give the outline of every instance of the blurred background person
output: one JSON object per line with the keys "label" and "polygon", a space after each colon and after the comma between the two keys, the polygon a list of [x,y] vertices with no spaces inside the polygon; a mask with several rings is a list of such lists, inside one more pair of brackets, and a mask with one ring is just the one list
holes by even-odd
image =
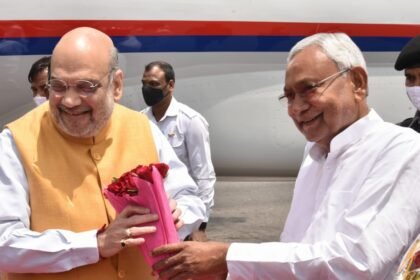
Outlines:
{"label": "blurred background person", "polygon": [[28,80],[31,86],[31,90],[33,95],[33,99],[36,105],[38,106],[47,101],[49,97],[49,93],[47,88],[48,78],[48,70],[50,63],[50,56],[46,56],[39,59],[33,63],[28,74]]}
{"label": "blurred background person", "polygon": [[194,180],[198,187],[198,194],[200,198],[204,203],[206,207],[206,220],[200,225],[200,230],[186,239],[203,240],[207,238],[202,234],[205,230],[214,202],[214,186],[216,179],[211,157],[209,137],[208,123],[202,115],[186,105],[177,101],[173,96],[175,85],[175,75],[173,67],[169,63],[162,61],[155,61],[146,65],[142,78],[142,92],[145,103],[149,106],[142,111],[153,123],[157,125],[168,140],[178,157],[187,167],[190,175]]}
{"label": "blurred background person", "polygon": [[409,41],[404,47],[401,51],[395,63],[395,69],[399,71],[404,70],[406,91],[409,99],[416,109],[416,112],[413,118],[408,118],[399,123],[398,124],[404,127],[409,127],[413,129],[418,132],[420,132],[420,36],[416,36]]}

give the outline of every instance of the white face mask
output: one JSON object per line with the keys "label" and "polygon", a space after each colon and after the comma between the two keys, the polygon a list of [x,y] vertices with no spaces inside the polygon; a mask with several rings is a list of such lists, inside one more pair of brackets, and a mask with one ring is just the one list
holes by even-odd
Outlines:
{"label": "white face mask", "polygon": [[414,86],[412,87],[406,87],[407,94],[409,98],[412,103],[417,109],[418,110],[420,110],[420,86]]}
{"label": "white face mask", "polygon": [[47,101],[47,98],[43,96],[37,96],[33,97],[33,99],[36,105],[38,106]]}

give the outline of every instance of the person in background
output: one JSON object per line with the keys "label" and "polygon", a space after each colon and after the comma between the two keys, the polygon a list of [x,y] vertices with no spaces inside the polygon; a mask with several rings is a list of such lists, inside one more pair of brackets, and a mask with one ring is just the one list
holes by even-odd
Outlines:
{"label": "person in background", "polygon": [[186,105],[177,101],[173,95],[175,88],[175,75],[173,67],[169,63],[162,61],[156,61],[146,64],[142,78],[142,92],[145,103],[149,106],[142,111],[153,123],[157,125],[162,132],[166,137],[180,160],[187,166],[189,173],[196,183],[198,187],[198,195],[204,203],[206,207],[206,217],[205,222],[200,225],[200,232],[195,232],[190,238],[197,240],[204,240],[205,236],[201,234],[205,230],[214,202],[214,186],[216,179],[214,169],[211,158],[208,124],[204,117],[200,114]]}
{"label": "person in background", "polygon": [[416,109],[414,117],[403,120],[399,125],[405,127],[409,127],[413,129],[418,132],[420,132],[420,36],[416,36],[409,41],[404,47],[401,51],[395,63],[394,68],[399,71],[404,70],[406,91],[408,97],[411,102]]}
{"label": "person in background", "polygon": [[385,122],[367,103],[368,89],[368,76],[365,60],[360,50],[348,36],[342,33],[320,33],[305,38],[296,44],[289,53],[285,76],[284,94],[281,98],[287,105],[289,115],[308,142],[305,149],[305,156],[297,177],[290,210],[279,242],[255,244],[250,243],[188,242],[163,246],[154,250],[154,255],[175,254],[158,263],[154,267],[162,279],[210,279],[216,275],[229,274],[229,279],[273,279],[393,279],[402,255],[420,232],[420,194],[419,190],[420,174],[420,135],[413,130]]}
{"label": "person in background", "polygon": [[155,232],[156,228],[146,223],[159,219],[158,215],[141,206],[128,206],[118,216],[102,193],[102,188],[110,184],[113,178],[117,177],[139,165],[161,162],[168,164],[170,169],[164,183],[166,191],[171,198],[174,221],[181,239],[197,229],[204,219],[205,210],[203,202],[196,195],[197,187],[188,172],[158,128],[143,115],[117,104],[123,93],[123,72],[118,66],[118,53],[110,37],[98,30],[81,26],[66,33],[55,46],[51,58],[48,106],[39,106],[19,119],[7,125],[0,135],[0,271],[7,273],[6,279],[131,279],[154,279],[151,268],[147,266],[137,247],[145,242],[147,234]]}
{"label": "person in background", "polygon": [[33,99],[37,107],[49,99],[49,94],[47,86],[48,78],[48,69],[50,64],[51,56],[46,56],[39,59],[33,63],[28,74],[28,80],[31,85],[31,90],[33,95]]}

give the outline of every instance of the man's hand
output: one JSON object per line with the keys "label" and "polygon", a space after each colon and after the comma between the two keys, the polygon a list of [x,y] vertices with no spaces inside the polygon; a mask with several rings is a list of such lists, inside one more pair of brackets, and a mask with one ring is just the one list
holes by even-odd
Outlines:
{"label": "man's hand", "polygon": [[181,242],[183,243],[171,244],[162,246],[153,250],[152,255],[157,256],[167,254],[173,255],[155,264],[153,268],[159,275],[160,279],[178,280],[189,279],[217,279],[222,275],[226,276],[228,271],[227,269],[226,256],[230,244],[215,242]]}
{"label": "man's hand", "polygon": [[99,255],[103,258],[111,257],[116,254],[125,247],[137,246],[145,242],[145,240],[142,236],[148,233],[152,233],[156,231],[156,227],[152,226],[138,226],[142,224],[158,220],[158,216],[155,214],[151,214],[149,209],[137,206],[130,205],[125,208],[107,228],[97,235]]}

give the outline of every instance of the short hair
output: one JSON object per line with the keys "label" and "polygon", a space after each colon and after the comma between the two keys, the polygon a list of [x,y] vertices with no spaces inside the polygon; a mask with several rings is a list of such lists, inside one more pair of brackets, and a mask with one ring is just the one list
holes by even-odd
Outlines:
{"label": "short hair", "polygon": [[303,39],[293,46],[288,56],[287,61],[288,62],[299,52],[305,48],[311,46],[318,46],[325,55],[335,62],[339,70],[341,70],[357,66],[361,67],[367,72],[366,62],[360,49],[351,39],[347,34],[341,33],[318,33]]}
{"label": "short hair", "polygon": [[168,82],[171,80],[175,81],[175,74],[172,65],[164,61],[155,61],[151,62],[145,66],[145,72],[149,72],[152,68],[156,66],[160,68],[164,73],[166,82]]}
{"label": "short hair", "polygon": [[46,69],[48,69],[48,73],[51,60],[51,56],[44,56],[33,63],[30,69],[28,76],[28,80],[31,84],[33,82],[38,74]]}
{"label": "short hair", "polygon": [[110,70],[112,71],[118,69],[119,65],[118,53],[118,49],[115,47],[114,46],[111,50],[110,65]]}

